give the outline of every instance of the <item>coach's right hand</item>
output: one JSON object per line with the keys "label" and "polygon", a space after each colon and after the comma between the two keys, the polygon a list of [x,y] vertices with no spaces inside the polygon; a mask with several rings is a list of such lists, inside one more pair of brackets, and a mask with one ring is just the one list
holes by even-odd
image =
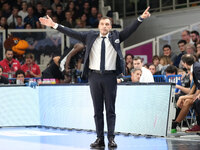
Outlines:
{"label": "coach's right hand", "polygon": [[46,26],[53,27],[55,26],[55,24],[51,18],[47,15],[47,18],[40,17],[39,20],[41,24]]}

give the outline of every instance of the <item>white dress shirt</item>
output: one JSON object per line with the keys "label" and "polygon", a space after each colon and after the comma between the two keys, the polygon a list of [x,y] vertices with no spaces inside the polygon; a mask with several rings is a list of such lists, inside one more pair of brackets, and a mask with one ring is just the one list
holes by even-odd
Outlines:
{"label": "white dress shirt", "polygon": [[140,82],[154,82],[154,79],[152,73],[151,74],[150,70],[146,69],[148,68],[142,67],[142,74],[140,78]]}
{"label": "white dress shirt", "polygon": [[[96,39],[95,42],[94,42],[90,52],[89,59],[89,68],[92,70],[100,70],[101,51],[101,45],[103,38],[101,37],[104,37],[100,34]],[[104,38],[105,44],[105,70],[116,70],[116,63],[117,53],[115,49],[113,47],[109,40],[108,35],[110,34],[107,34],[105,40]]]}

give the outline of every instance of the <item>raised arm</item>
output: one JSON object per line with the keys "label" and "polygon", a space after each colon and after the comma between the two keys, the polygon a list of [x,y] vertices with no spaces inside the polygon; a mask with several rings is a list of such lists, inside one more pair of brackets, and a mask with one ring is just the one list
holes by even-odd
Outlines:
{"label": "raised arm", "polygon": [[148,8],[143,12],[143,14],[137,18],[138,19],[134,21],[122,31],[120,33],[120,42],[122,42],[130,36],[138,27],[142,22],[143,20],[149,17],[150,17],[151,14],[149,12],[150,7],[146,7]]}
{"label": "raised arm", "polygon": [[39,19],[41,23],[41,24],[46,26],[51,27],[65,34],[66,35],[76,39],[84,43],[85,43],[86,36],[87,35],[81,32],[78,32],[67,27],[61,26],[63,25],[58,25],[57,23],[53,22],[53,21],[47,14],[47,18],[44,18],[40,17]]}

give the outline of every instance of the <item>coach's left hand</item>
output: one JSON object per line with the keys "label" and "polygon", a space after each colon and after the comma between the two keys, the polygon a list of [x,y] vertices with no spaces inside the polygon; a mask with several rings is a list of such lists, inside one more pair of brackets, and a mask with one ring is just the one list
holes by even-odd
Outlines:
{"label": "coach's left hand", "polygon": [[150,7],[148,6],[146,10],[145,10],[141,16],[142,19],[145,19],[151,16],[151,14],[149,12]]}

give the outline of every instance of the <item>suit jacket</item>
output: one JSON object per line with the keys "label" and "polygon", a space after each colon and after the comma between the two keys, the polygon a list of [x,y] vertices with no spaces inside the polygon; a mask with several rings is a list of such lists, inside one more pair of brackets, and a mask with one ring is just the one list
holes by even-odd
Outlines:
{"label": "suit jacket", "polygon": [[[137,20],[134,20],[132,23],[123,30],[119,32],[119,31],[114,30],[109,32],[109,40],[116,51],[117,53],[116,67],[116,71],[117,75],[121,73],[125,73],[125,66],[123,56],[120,47],[120,43],[122,42],[130,36],[138,27],[138,26],[142,23]],[[86,32],[78,32],[71,29],[67,27],[61,26],[63,25],[58,25],[57,30],[67,35],[80,41],[84,44],[86,45],[86,50],[84,58],[84,65],[83,70],[82,77],[88,77],[89,65],[89,55],[94,42],[99,35],[99,31],[93,31],[93,30]]]}
{"label": "suit jacket", "polygon": [[193,64],[193,79],[197,89],[200,90],[200,63],[196,62]]}

